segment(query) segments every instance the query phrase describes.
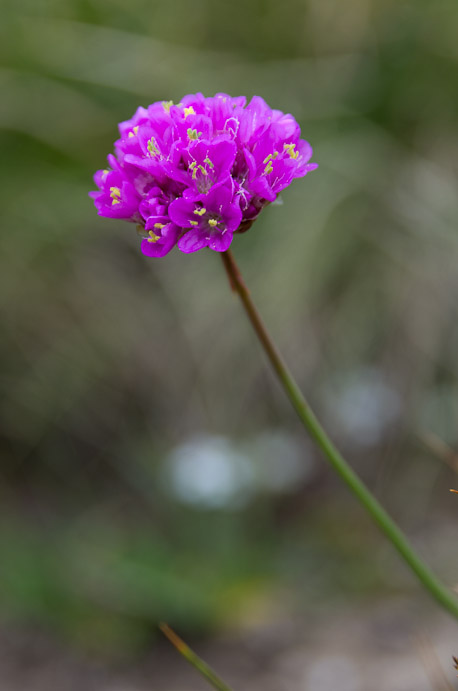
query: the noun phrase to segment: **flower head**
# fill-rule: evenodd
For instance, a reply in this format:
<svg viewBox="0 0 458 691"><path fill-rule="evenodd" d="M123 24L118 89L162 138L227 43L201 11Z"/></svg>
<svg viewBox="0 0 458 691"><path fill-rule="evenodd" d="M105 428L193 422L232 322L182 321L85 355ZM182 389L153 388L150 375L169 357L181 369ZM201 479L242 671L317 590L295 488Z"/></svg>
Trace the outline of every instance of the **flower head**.
<svg viewBox="0 0 458 691"><path fill-rule="evenodd" d="M309 162L313 152L310 145L300 138L300 127L292 116L270 108L260 97L254 97L247 106L245 98L218 94L209 98L196 94L186 96L178 106L168 102L157 102L146 108L139 108L132 118L119 124L120 138L115 144L115 155L108 156L109 168L97 172L94 179L100 191L90 193L100 216L120 218L136 223L142 238L142 252L148 256L165 256L175 245L186 254L206 247L219 252L227 251L235 232L246 230L267 204L273 201L293 180L315 169L317 164Z"/></svg>

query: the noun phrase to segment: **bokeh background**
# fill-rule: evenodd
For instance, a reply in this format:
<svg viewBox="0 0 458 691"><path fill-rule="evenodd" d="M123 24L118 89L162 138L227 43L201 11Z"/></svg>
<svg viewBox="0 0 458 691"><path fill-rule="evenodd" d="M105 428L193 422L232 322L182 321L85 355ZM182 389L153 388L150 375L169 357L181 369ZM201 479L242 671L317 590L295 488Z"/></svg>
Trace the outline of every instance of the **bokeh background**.
<svg viewBox="0 0 458 691"><path fill-rule="evenodd" d="M0 382L0 686L5 689L192 690L206 687L159 637L156 623L166 619L239 689L375 691L405 691L438 688L437 674L452 680L451 653L458 654L457 626L438 612L393 551L311 445L270 372L215 253L173 254L159 261L143 258L133 225L98 218L87 194L116 137L116 124L143 105L193 92L262 95L271 106L296 115L321 167L283 193L283 204L267 208L248 234L236 238L233 249L259 307L288 362L334 439L430 564L450 586L458 581L458 499L447 490L457 485L457 449L458 137L458 5L453 1L335 0L168 0L0 0L0 48L1 369Z"/></svg>

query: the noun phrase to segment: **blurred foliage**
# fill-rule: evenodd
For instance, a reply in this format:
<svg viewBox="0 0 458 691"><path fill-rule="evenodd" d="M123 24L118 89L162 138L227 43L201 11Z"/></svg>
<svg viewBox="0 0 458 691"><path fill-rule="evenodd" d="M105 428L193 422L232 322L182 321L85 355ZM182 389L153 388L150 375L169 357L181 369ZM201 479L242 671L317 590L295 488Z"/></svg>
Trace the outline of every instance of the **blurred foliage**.
<svg viewBox="0 0 458 691"><path fill-rule="evenodd" d="M276 616L276 604L308 612L314 602L375 595L384 587L404 588L412 582L401 575L372 528L308 446L285 399L267 372L257 344L228 288L218 256L209 252L187 257L176 252L160 262L144 260L131 225L98 219L87 195L93 173L111 150L118 121L128 118L138 106L192 92L261 95L273 106L294 114L314 147L320 169L284 193L284 205L269 207L248 234L237 239L233 247L261 310L292 367L333 434L386 505L407 529L426 540L432 560L449 574L458 573L458 559L439 538L457 499L443 493L453 481L449 472L418 441L417 434L434 433L452 445L457 444L457 274L458 48L458 7L453 1L313 0L199 0L162 3L143 0L2 0L0 34L0 163L1 255L0 544L0 608L6 618L49 626L90 648L134 650L145 644L161 617L191 632ZM311 470L282 492L258 482L243 506L230 502L218 509L184 504L163 478L172 450L196 436L225 435L230 444L245 443L244 463L251 463L251 443L271 429L291 438Z"/></svg>

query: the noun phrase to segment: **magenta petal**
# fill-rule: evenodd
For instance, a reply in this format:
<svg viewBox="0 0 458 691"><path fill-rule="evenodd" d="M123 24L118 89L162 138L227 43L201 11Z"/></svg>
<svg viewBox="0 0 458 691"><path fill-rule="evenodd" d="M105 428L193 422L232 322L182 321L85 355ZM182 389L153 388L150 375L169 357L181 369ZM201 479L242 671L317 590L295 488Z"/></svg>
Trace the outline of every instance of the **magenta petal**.
<svg viewBox="0 0 458 691"><path fill-rule="evenodd" d="M171 203L168 210L169 216L176 225L183 228L188 228L192 227L193 213L196 205L191 201L180 198Z"/></svg>
<svg viewBox="0 0 458 691"><path fill-rule="evenodd" d="M143 239L141 243L141 250L144 255L149 257L158 258L162 257L169 253L173 247L175 243L162 244L156 243L150 243L147 239Z"/></svg>
<svg viewBox="0 0 458 691"><path fill-rule="evenodd" d="M227 209L226 213L223 216L224 223L228 232L236 231L242 221L242 212L238 204L231 204Z"/></svg>
<svg viewBox="0 0 458 691"><path fill-rule="evenodd" d="M227 231L223 233L212 233L209 240L208 247L213 250L219 252L223 252L227 250L232 242L233 236L231 232Z"/></svg>
<svg viewBox="0 0 458 691"><path fill-rule="evenodd" d="M178 241L178 247L182 252L187 253L191 253L199 250L204 248L208 246L209 238L204 235L200 230L196 229L191 229L182 236Z"/></svg>
<svg viewBox="0 0 458 691"><path fill-rule="evenodd" d="M250 186L251 191L261 198L265 199L270 202L274 201L277 195L271 188L266 179L266 176L259 176L253 180Z"/></svg>
<svg viewBox="0 0 458 691"><path fill-rule="evenodd" d="M154 243L150 242L146 239L142 240L141 247L142 253L150 257L162 257L169 253L176 244L179 232L179 228L171 223L167 223L163 229L156 232L161 234L160 239ZM154 230L154 224L150 223L145 226L148 231L148 225L152 225Z"/></svg>

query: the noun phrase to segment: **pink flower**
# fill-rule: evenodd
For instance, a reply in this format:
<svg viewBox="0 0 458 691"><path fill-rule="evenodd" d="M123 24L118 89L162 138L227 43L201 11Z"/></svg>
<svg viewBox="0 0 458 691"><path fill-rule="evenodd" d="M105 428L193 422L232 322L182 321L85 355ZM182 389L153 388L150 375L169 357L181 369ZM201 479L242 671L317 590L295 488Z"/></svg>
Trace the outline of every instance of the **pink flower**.
<svg viewBox="0 0 458 691"><path fill-rule="evenodd" d="M143 238L141 251L148 256L164 256L177 244L181 251L188 253L207 247L219 253L227 250L237 229L245 230L267 204L273 201L295 178L304 176L318 165L309 162L312 155L310 144L300 138L300 127L292 116L272 109L256 95L246 107L246 98L218 94L209 98L196 94L185 96L180 104L157 102L146 108L139 108L132 119L119 124L120 138L115 144L115 155L108 156L109 168L96 173L95 178L99 191L90 193L100 216L125 219L137 224Z"/></svg>

